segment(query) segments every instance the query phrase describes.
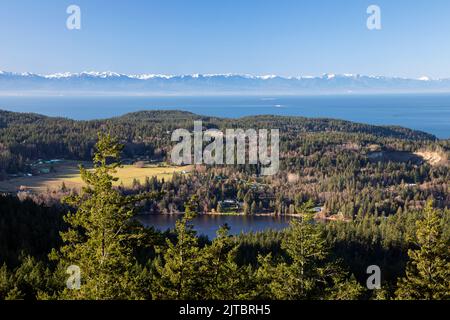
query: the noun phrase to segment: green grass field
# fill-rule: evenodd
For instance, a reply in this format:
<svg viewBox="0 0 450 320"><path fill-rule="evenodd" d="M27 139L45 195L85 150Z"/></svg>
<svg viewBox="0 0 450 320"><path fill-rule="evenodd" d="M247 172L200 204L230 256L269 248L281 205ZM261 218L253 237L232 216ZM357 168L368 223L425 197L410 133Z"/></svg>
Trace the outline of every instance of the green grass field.
<svg viewBox="0 0 450 320"><path fill-rule="evenodd" d="M58 190L61 186L63 182L69 188L79 189L83 186L83 182L79 173L78 166L79 162L71 161L65 161L54 166L54 172L47 174L43 174L30 177L21 177L0 181L0 191L7 192L17 192L20 188L39 193L47 190ZM120 180L115 184L123 183L125 187L130 187L135 178L144 184L145 178L155 176L159 179L163 179L167 180L171 179L174 173L188 172L192 170L193 166L169 166L147 165L141 168L132 165L128 165L118 169L115 175ZM82 163L87 167L88 163Z"/></svg>

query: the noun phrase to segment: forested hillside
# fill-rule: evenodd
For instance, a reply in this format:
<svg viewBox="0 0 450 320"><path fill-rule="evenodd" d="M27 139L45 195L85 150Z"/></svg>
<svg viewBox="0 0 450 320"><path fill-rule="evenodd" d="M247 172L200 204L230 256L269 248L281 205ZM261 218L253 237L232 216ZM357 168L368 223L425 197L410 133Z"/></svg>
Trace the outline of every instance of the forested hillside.
<svg viewBox="0 0 450 320"><path fill-rule="evenodd" d="M308 206L299 207L298 219L292 220L290 227L282 232L268 232L230 237L227 225L219 228L215 239L211 241L198 236L193 228L192 219L203 210L199 199L195 194L185 204L185 213L171 233L162 233L142 227L134 218L142 207L144 201L156 201L165 194L158 192L139 191L128 195L113 187L113 172L118 166L122 147L110 135L102 135L95 149L93 170L79 169L87 186L81 194L73 193L61 200L70 212L61 220L60 209L41 206L29 201L21 202L10 196L0 196L0 264L0 299L289 299L446 299L450 299L449 268L450 261L449 252L450 236L449 211L435 208L431 198L423 209L405 212L401 211L389 217L365 214L359 215L349 222L314 223ZM382 270L383 280L376 289L365 287L366 269L374 264ZM79 287L66 286L66 271L69 266L78 268L83 276Z"/></svg>
<svg viewBox="0 0 450 320"><path fill-rule="evenodd" d="M107 120L79 121L28 114L0 112L0 135L2 180L25 171L33 160L46 159L94 160L93 170L81 169L81 175L88 188L81 191L64 188L41 194L23 192L0 196L0 267L0 299L279 299L448 299L450 292L448 280L450 232L449 216L450 198L449 141L439 140L428 134L398 127L379 127L337 120L266 116L250 117L232 120L204 117L184 112L145 111ZM173 144L170 140L172 130L180 128L193 129L193 120L202 119L205 128L280 129L280 170L275 176L260 176L258 165L197 165L190 174L175 174L171 180L148 177L142 181L135 181L131 187L113 186L114 179L111 174L123 159L168 160ZM269 231L230 237L225 225L214 240L201 237L193 231L192 220L196 214L227 213L226 200L237 204L237 210L246 215L266 214L295 216L290 228L281 232ZM173 231L164 233L143 227L134 219L135 214L185 213ZM72 291L65 288L65 268L72 264L79 265L84 273L82 291ZM371 265L378 265L383 273L382 289L373 291L366 289L367 269ZM327 223L313 223L312 218L326 219Z"/></svg>
<svg viewBox="0 0 450 320"><path fill-rule="evenodd" d="M121 117L104 120L84 121L77 121L60 118L54 118L31 114L14 113L0 110L0 167L3 173L14 173L25 169L27 161L40 158L60 158L84 160L89 160L96 137L96 133L100 130L105 130L118 137L125 145L124 156L147 155L151 156L156 154L166 156L170 146L170 133L177 128L193 128L193 120L203 120L205 127L233 128L279 128L285 141L293 139L300 140L302 133L335 132L357 134L359 139L370 139L367 135L384 139L396 139L419 141L431 141L436 139L432 135L407 129L395 127L379 127L353 123L345 121L320 119L310 119L295 117L282 117L266 116L242 118L237 120L223 119L199 116L191 113L178 111L145 111L125 115Z"/></svg>
<svg viewBox="0 0 450 320"><path fill-rule="evenodd" d="M323 215L351 218L368 214L385 215L422 208L427 199L433 198L437 206L443 208L450 205L449 185L450 177L448 162L450 147L449 141L438 140L431 135L403 128L373 126L337 120L266 116L249 117L238 119L223 119L204 117L181 111L143 111L112 119L91 121L75 121L29 114L2 112L0 118L1 166L4 180L10 174L25 170L29 161L40 158L45 159L60 158L82 160L90 160L98 131L109 132L125 145L122 157L131 159L141 156L149 159L169 160L170 151L174 144L170 141L171 133L175 128L193 129L193 120L201 119L205 128L216 128L224 130L228 128L278 128L281 134L280 157L280 172L273 177L259 177L257 165L227 166L200 166L190 175L175 175L171 181L162 181L149 177L143 181L136 181L128 192L150 191L165 192L164 197L157 201L149 201L146 206L148 212L163 213L184 211L184 204L194 193L200 198L204 212L220 211L220 202L229 199L242 203L241 210L247 214L258 213L294 214L302 210L302 205L308 202L323 207ZM436 163L419 156L421 150L438 155L442 160Z"/></svg>

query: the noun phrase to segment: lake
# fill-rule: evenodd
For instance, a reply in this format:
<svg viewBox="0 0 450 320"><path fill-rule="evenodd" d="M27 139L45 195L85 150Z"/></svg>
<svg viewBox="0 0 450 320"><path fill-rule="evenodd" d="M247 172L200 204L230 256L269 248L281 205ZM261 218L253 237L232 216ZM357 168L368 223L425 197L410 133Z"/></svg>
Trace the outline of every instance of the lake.
<svg viewBox="0 0 450 320"><path fill-rule="evenodd" d="M138 96L116 97L107 96L99 97L74 97L70 96L42 97L17 96L11 97L0 97L0 109L21 112L32 112L52 116L66 117L78 120L100 119L118 116L131 112L143 110L183 110L203 115L231 118L253 115L270 114L274 115L334 118L376 125L398 125L431 133L440 138L450 138L450 94L427 94L415 95L411 94L385 95L349 95L299 96L269 96L265 97L247 96L182 97L178 96L162 97L142 97Z"/></svg>
<svg viewBox="0 0 450 320"><path fill-rule="evenodd" d="M270 216L249 216L217 215L199 215L193 219L193 223L196 231L200 234L208 236L209 239L213 239L216 235L216 231L223 225L226 223L231 227L230 233L234 235L252 232L263 231L268 229L281 230L287 227L291 218L284 216L280 217ZM176 220L181 218L181 215L173 215L154 214L150 215L141 215L137 218L143 225L148 227L152 226L161 231L174 228Z"/></svg>

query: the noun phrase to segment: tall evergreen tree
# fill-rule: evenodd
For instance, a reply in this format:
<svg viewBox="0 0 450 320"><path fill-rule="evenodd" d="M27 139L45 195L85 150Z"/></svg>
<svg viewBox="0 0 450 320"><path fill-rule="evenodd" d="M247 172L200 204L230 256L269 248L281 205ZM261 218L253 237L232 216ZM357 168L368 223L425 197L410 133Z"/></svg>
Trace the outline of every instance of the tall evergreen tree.
<svg viewBox="0 0 450 320"><path fill-rule="evenodd" d="M259 257L260 266L256 274L258 284L257 295L263 298L272 298L284 300L325 299L356 299L360 294L362 289L353 278L347 282L345 273L336 262L328 261L329 252L326 243L325 237L321 228L312 221L312 214L304 214L301 219L293 219L281 246L288 258L283 261L273 261L271 255L264 257Z"/></svg>
<svg viewBox="0 0 450 320"><path fill-rule="evenodd" d="M408 253L410 260L407 265L406 270L406 277L399 279L396 295L398 299L431 300L450 299L450 238L444 234L444 227L448 220L449 212L438 210L433 208L433 204L430 200L425 207L423 219L417 222L416 243L417 249L410 249Z"/></svg>
<svg viewBox="0 0 450 320"><path fill-rule="evenodd" d="M182 218L176 221L175 232L177 238L174 242L166 238L166 248L159 246L156 250L159 256L155 261L155 271L153 295L155 299L197 299L202 297L199 270L201 261L199 258L200 250L197 236L192 224L192 220L196 215L197 204L198 200L194 195L185 206L185 212Z"/></svg>
<svg viewBox="0 0 450 320"><path fill-rule="evenodd" d="M65 220L69 226L68 230L60 234L64 243L59 252L53 251L51 257L57 260L65 268L74 265L79 266L81 273L81 286L79 290L72 290L66 289L61 297L72 299L135 299L140 298L135 281L136 275L132 274L133 266L136 262L133 253L133 248L144 239L145 233L132 219L136 212L137 205L143 200L154 196L147 194L133 196L125 196L112 186L117 179L113 175L120 166L119 159L123 146L109 135L100 134L93 160L94 164L93 171L80 166L81 177L85 184L80 195L75 194L66 198L65 202L76 209L76 212L67 214Z"/></svg>
<svg viewBox="0 0 450 320"><path fill-rule="evenodd" d="M8 298L12 290L13 290L12 286L11 275L6 265L4 263L0 269L0 300L4 300Z"/></svg>
<svg viewBox="0 0 450 320"><path fill-rule="evenodd" d="M327 256L326 242L322 232L312 221L312 215L304 214L300 220L296 219L292 220L288 235L282 243L282 249L284 249L292 260L291 264L286 275L285 290L287 298L304 299L314 295L319 281L321 281L324 270L322 263Z"/></svg>
<svg viewBox="0 0 450 320"><path fill-rule="evenodd" d="M250 283L250 277L251 271L250 267L237 265L236 260L238 245L234 244L229 234L229 227L225 224L217 231L217 235L211 244L204 247L201 252L201 256L202 262L200 266L200 274L202 278L203 285L205 292L203 298L217 300L227 300L244 299L250 297L250 291L247 290Z"/></svg>

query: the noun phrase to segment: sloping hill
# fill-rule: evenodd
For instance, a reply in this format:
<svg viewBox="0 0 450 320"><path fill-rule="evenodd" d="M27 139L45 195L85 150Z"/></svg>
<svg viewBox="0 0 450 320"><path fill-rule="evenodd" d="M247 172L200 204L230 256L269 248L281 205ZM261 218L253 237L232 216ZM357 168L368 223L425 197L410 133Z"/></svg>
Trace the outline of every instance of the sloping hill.
<svg viewBox="0 0 450 320"><path fill-rule="evenodd" d="M371 142L379 144L389 141L400 146L413 143L432 143L437 138L430 134L399 127L386 127L369 125L334 119L312 119L301 117L272 116L268 115L229 119L202 116L183 111L160 111L156 110L131 113L118 117L101 120L79 121L63 118L48 117L36 114L0 111L0 172L13 173L22 170L27 161L40 158L44 159L59 158L78 160L89 160L99 131L106 131L119 138L125 144L124 157L149 156L163 157L168 154L171 143L171 132L178 128L193 129L193 120L202 120L205 128L253 128L280 129L282 141L300 142L300 136L309 133L331 136L344 135L343 139L360 142Z"/></svg>

